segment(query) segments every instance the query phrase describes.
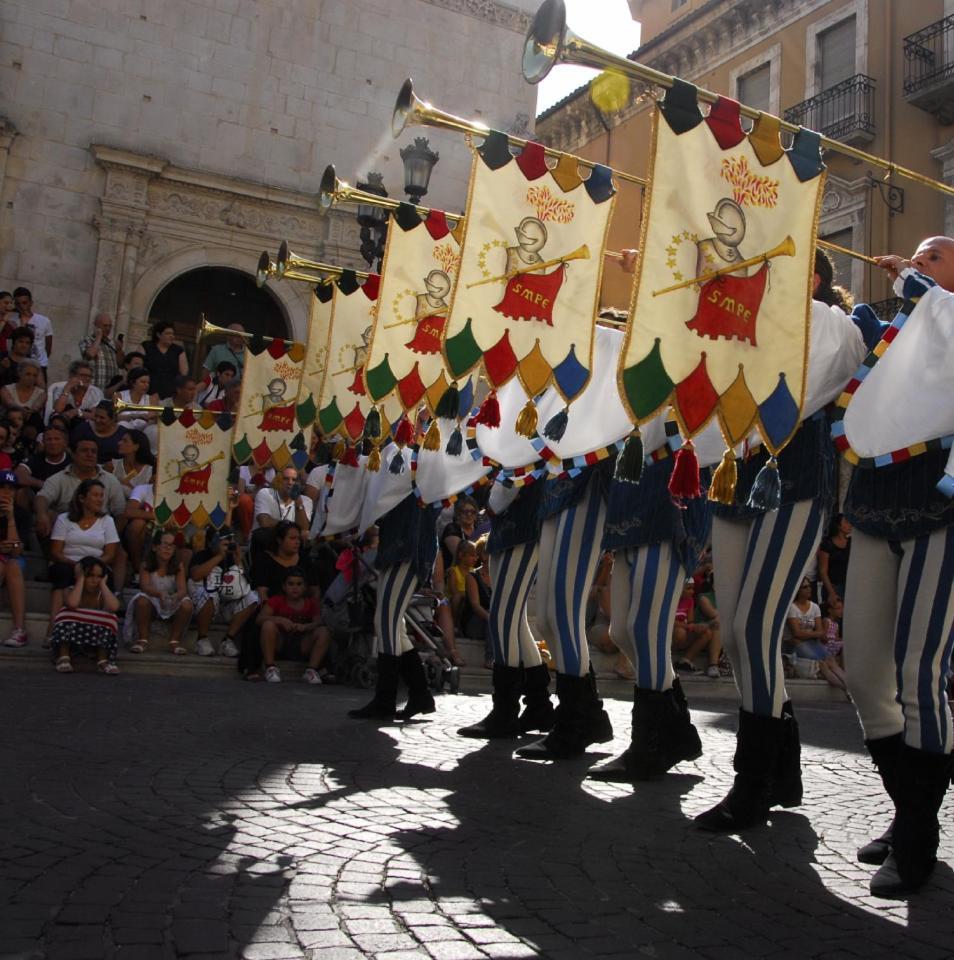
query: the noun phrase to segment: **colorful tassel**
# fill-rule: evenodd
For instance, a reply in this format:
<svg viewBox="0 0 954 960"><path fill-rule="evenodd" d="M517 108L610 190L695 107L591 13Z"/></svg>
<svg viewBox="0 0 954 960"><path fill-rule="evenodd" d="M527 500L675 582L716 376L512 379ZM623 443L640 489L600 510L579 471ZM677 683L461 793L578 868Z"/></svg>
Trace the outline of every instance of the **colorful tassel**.
<svg viewBox="0 0 954 960"><path fill-rule="evenodd" d="M544 437L555 442L559 442L563 437L566 431L568 423L568 407L565 407L552 417L545 426L543 433Z"/></svg>
<svg viewBox="0 0 954 960"><path fill-rule="evenodd" d="M734 505L738 474L735 452L732 448L727 448L723 455L722 460L713 475L708 492L708 500L726 505Z"/></svg>
<svg viewBox="0 0 954 960"><path fill-rule="evenodd" d="M459 406L459 390L455 380L447 389L441 397L435 410L435 417L447 419L455 419L460 415Z"/></svg>
<svg viewBox="0 0 954 960"><path fill-rule="evenodd" d="M389 472L394 475L401 475L405 470L405 464L404 457L399 449L392 458L389 467Z"/></svg>
<svg viewBox="0 0 954 960"><path fill-rule="evenodd" d="M441 435L436 416L432 421L424 437L423 444L424 449L432 452L440 449L441 441Z"/></svg>
<svg viewBox="0 0 954 960"><path fill-rule="evenodd" d="M497 398L496 392L492 390L483 401L476 417L476 423L492 429L500 427L500 411L499 402Z"/></svg>
<svg viewBox="0 0 954 960"><path fill-rule="evenodd" d="M346 449L342 457L339 461L341 465L353 467L358 467L359 465L358 455L356 446L349 446Z"/></svg>
<svg viewBox="0 0 954 960"><path fill-rule="evenodd" d="M453 431L445 447L446 453L451 456L458 457L461 455L463 448L463 442L462 433L459 424Z"/></svg>
<svg viewBox="0 0 954 960"><path fill-rule="evenodd" d="M614 472L614 479L620 482L636 484L640 480L643 467L644 451L640 433L638 429L628 437L617 457Z"/></svg>
<svg viewBox="0 0 954 960"><path fill-rule="evenodd" d="M538 419L538 413L532 399L529 399L519 414L516 420L515 429L518 434L526 438L533 438L536 434Z"/></svg>
<svg viewBox="0 0 954 960"><path fill-rule="evenodd" d="M381 453L378 445L374 444L369 455L366 465L366 469L371 472L378 472L381 467Z"/></svg>
<svg viewBox="0 0 954 960"><path fill-rule="evenodd" d="M752 487L747 503L748 507L763 511L771 511L779 509L781 502L781 485L777 460L773 455L758 473Z"/></svg>
<svg viewBox="0 0 954 960"><path fill-rule="evenodd" d="M366 418L364 429L364 436L369 439L373 440L378 439L381 435L381 418L380 413L376 407L372 407Z"/></svg>
<svg viewBox="0 0 954 960"><path fill-rule="evenodd" d="M673 470L669 482L669 491L672 497L677 500L693 499L701 495L699 466L694 447L691 441L687 440L675 454Z"/></svg>
<svg viewBox="0 0 954 960"><path fill-rule="evenodd" d="M336 462L341 462L347 450L347 445L343 439L339 439L335 445L332 452L332 459Z"/></svg>
<svg viewBox="0 0 954 960"><path fill-rule="evenodd" d="M399 422L395 431L394 440L399 445L406 445L412 442L414 437L413 427L407 416L403 416Z"/></svg>

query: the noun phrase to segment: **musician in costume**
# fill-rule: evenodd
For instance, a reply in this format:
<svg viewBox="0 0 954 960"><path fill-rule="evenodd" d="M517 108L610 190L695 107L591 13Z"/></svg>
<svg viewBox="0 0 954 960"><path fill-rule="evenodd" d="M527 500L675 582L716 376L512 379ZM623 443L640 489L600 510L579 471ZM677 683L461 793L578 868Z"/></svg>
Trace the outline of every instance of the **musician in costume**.
<svg viewBox="0 0 954 960"><path fill-rule="evenodd" d="M855 467L843 511L854 527L845 596L846 667L848 684L864 730L865 742L895 809L894 821L884 834L858 851L859 861L881 865L870 882L873 896L897 897L921 887L934 868L939 838L938 812L952 774L952 717L944 690L950 666L954 617L954 500L937 488L950 453L938 445L910 458L881 467ZM910 261L894 256L877 259L895 281L895 294L905 299L906 333L917 336L923 330L940 330L947 343L923 345L933 353L920 381L894 385L907 390L914 417L918 395L943 384L952 367L936 365L954 336L954 238L936 237L924 241ZM952 403L948 379L942 402ZM884 354L889 358L897 340L891 340Z"/></svg>
<svg viewBox="0 0 954 960"><path fill-rule="evenodd" d="M461 736L478 739L512 738L532 731L548 732L554 723L554 712L549 693L550 676L529 626L527 612L529 594L537 575L540 524L537 516L544 483L536 482L519 488L507 488L495 483L488 506L493 515L487 549L491 575L491 594L488 629L494 652L493 681L493 706L489 714L477 723L457 730ZM525 707L520 711L521 693Z"/></svg>
<svg viewBox="0 0 954 960"><path fill-rule="evenodd" d="M748 452L739 465L734 506L716 505L712 534L713 569L723 642L741 697L734 767L736 774L731 791L716 806L696 817L697 826L710 831L736 831L763 821L772 806L797 807L802 798L798 724L785 688L781 657L781 639L787 610L819 543L834 484L834 455L824 409L839 393L867 351L867 341L878 334L870 326L871 310L857 312L850 317L835 304L830 260L819 250L816 255L809 352L803 419L795 435L777 458L782 500L778 510L764 511L747 504L755 478L769 457L763 447Z"/></svg>

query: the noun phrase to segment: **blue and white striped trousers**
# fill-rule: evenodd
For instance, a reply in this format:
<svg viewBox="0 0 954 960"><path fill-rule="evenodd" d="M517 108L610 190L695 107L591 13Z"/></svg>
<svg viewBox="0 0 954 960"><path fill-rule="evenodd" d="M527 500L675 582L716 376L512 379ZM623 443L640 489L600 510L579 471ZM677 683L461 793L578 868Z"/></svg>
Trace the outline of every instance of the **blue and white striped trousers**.
<svg viewBox="0 0 954 960"><path fill-rule="evenodd" d="M674 677L670 652L672 629L686 571L669 541L657 544L618 550L615 555L611 586L611 613L610 636L618 648L630 658L636 670L636 685L643 689L661 691L671 689Z"/></svg>
<svg viewBox="0 0 954 960"><path fill-rule="evenodd" d="M820 541L823 521L823 508L817 500L803 500L747 521L728 520L717 516L713 520L712 541L714 584L723 644L731 661L743 709L754 714L779 717L787 697L781 658L781 640L787 612Z"/></svg>
<svg viewBox="0 0 954 960"><path fill-rule="evenodd" d="M528 595L537 573L537 542L518 545L489 556L492 589L489 611L488 631L493 644L495 664L513 667L523 666L530 667L539 665L542 661L528 623L527 612Z"/></svg>
<svg viewBox="0 0 954 960"><path fill-rule="evenodd" d="M418 584L418 578L411 562L403 562L389 566L378 574L375 612L374 617L375 653L397 656L414 648L404 625L404 615Z"/></svg>
<svg viewBox="0 0 954 960"><path fill-rule="evenodd" d="M954 617L954 527L948 527L924 536L894 544L854 530L848 571L843 619L847 681L867 739L878 739L902 732L906 745L931 753L952 753L952 719L945 692L946 675L951 665Z"/></svg>
<svg viewBox="0 0 954 960"><path fill-rule="evenodd" d="M589 657L585 629L586 600L598 565L602 532L605 518L605 505L596 483L590 483L583 497L574 505L543 522L539 544L537 598L537 625L555 659L557 672L572 676L585 676L589 670Z"/></svg>

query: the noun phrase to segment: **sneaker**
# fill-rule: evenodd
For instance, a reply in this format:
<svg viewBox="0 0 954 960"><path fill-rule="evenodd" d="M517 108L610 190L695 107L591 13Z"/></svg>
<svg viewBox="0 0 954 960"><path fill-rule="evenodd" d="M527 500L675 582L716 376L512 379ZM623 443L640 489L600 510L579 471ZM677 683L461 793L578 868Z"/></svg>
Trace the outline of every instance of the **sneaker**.
<svg viewBox="0 0 954 960"><path fill-rule="evenodd" d="M673 664L676 673L695 674L696 670L693 664L686 659L680 659Z"/></svg>
<svg viewBox="0 0 954 960"><path fill-rule="evenodd" d="M273 665L267 667L264 674L265 681L271 683L281 683L281 675L279 669Z"/></svg>
<svg viewBox="0 0 954 960"><path fill-rule="evenodd" d="M705 675L709 678L718 679L720 676L720 671L718 665L712 664L706 668Z"/></svg>
<svg viewBox="0 0 954 960"><path fill-rule="evenodd" d="M24 629L14 629L4 642L4 646L18 648L27 645L28 641L28 635Z"/></svg>
<svg viewBox="0 0 954 960"><path fill-rule="evenodd" d="M230 658L237 658L240 652L231 637L226 637L221 644L219 650L219 655Z"/></svg>
<svg viewBox="0 0 954 960"><path fill-rule="evenodd" d="M208 637L202 637L198 639L196 649L197 655L204 657L213 656L215 652L214 648Z"/></svg>
<svg viewBox="0 0 954 960"><path fill-rule="evenodd" d="M312 668L307 668L304 672L302 677L303 681L309 684L315 684L319 685L322 684L322 680L317 671Z"/></svg>

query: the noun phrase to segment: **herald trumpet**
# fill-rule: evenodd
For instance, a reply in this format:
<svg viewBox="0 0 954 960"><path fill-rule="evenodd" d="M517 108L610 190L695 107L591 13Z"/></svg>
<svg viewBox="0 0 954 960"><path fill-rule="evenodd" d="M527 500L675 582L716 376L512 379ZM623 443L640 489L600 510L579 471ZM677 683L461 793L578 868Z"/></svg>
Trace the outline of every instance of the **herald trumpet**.
<svg viewBox="0 0 954 960"><path fill-rule="evenodd" d="M113 409L116 414L124 412L154 412L161 413L171 409L174 414L178 415L184 412L188 408L174 407L169 407L161 405L137 404L122 400L120 397L113 400ZM196 407L195 410L201 412L202 408Z"/></svg>
<svg viewBox="0 0 954 960"><path fill-rule="evenodd" d="M490 128L478 121L467 120L434 107L431 103L421 100L414 92L412 79L408 78L402 86L397 98L392 115L392 132L395 138L399 137L408 125L423 125L436 127L476 136L485 136L490 132ZM545 148L546 155L555 158L568 157L587 169L591 169L598 164L593 161L550 148ZM612 168L613 175L620 179L646 186L648 182L646 179ZM511 146L522 147L528 144L528 140L508 134L506 135Z"/></svg>
<svg viewBox="0 0 954 960"><path fill-rule="evenodd" d="M247 342L251 341L255 336L252 332L238 331L234 330L214 324L204 318L198 332L200 338L215 335L235 336L240 338ZM267 343L278 341L288 344L296 343L296 341L279 337L263 336L262 340Z"/></svg>
<svg viewBox="0 0 954 960"><path fill-rule="evenodd" d="M326 275L315 279L319 283L327 283L343 274L348 268L309 259L300 256L290 251L287 240L281 242L275 264L279 277L288 277L295 273L294 279L302 279L306 275L299 272L303 270L316 271ZM352 270L356 277L360 279L367 279L371 274L364 271Z"/></svg>
<svg viewBox="0 0 954 960"><path fill-rule="evenodd" d="M256 283L259 288L263 287L270 279L286 279L307 282L315 285L327 282L325 277L311 275L294 270L287 270L280 273L276 264L271 258L267 251L263 251L259 259L256 271Z"/></svg>
<svg viewBox="0 0 954 960"><path fill-rule="evenodd" d="M666 88L674 86L675 77L608 51L583 39L566 26L565 0L544 0L531 22L525 40L522 58L522 72L528 83L536 84L543 80L556 64L571 64L612 71L638 81ZM886 171L937 190L954 197L954 187L822 135L819 142L823 148L876 166ZM739 110L743 116L756 120L765 113L742 103ZM699 100L709 103L715 103L719 95L702 88L696 88ZM775 116L770 118L779 122L781 129L797 134L800 127Z"/></svg>

